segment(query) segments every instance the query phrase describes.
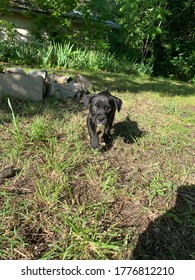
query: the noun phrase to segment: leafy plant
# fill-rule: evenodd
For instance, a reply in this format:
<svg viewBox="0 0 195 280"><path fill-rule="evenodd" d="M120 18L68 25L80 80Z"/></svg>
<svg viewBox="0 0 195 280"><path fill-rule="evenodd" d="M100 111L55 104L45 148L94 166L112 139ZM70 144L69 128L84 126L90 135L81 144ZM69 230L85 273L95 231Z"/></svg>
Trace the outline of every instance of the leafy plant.
<svg viewBox="0 0 195 280"><path fill-rule="evenodd" d="M74 46L75 45L71 45L70 42L68 43L61 44L57 43L54 43L53 48L53 58L56 63L56 64L59 68L61 66L69 68L67 67L69 66L71 59L72 50Z"/></svg>
<svg viewBox="0 0 195 280"><path fill-rule="evenodd" d="M6 61L25 64L30 65L35 65L54 66L80 69L84 68L97 70L97 69L110 71L113 72L129 72L133 67L132 62L127 58L118 58L113 54L103 51L99 51L75 48L75 46L69 42L63 44L55 43L47 45L48 44L32 43L23 43L14 41L13 43L9 45L8 42L0 42L1 55L3 60Z"/></svg>

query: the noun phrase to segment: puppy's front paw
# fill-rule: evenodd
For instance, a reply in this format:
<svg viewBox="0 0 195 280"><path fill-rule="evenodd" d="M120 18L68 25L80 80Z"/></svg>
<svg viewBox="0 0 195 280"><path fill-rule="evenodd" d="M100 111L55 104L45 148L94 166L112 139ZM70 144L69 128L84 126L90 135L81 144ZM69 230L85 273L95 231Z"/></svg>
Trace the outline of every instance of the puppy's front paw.
<svg viewBox="0 0 195 280"><path fill-rule="evenodd" d="M90 143L92 148L94 149L98 149L99 147L99 143L97 139L91 139Z"/></svg>
<svg viewBox="0 0 195 280"><path fill-rule="evenodd" d="M103 140L105 144L111 144L112 142L112 137L106 134L105 133L102 137Z"/></svg>

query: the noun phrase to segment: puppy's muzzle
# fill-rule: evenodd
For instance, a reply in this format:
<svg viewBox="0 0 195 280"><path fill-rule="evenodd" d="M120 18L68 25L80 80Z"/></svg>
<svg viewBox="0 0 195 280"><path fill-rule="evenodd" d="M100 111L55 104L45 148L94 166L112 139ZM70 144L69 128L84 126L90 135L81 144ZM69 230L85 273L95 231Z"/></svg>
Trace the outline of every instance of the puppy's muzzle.
<svg viewBox="0 0 195 280"><path fill-rule="evenodd" d="M102 115L103 114L98 114L96 118L96 124L99 125L97 124L105 125L107 121L107 120L106 116Z"/></svg>
<svg viewBox="0 0 195 280"><path fill-rule="evenodd" d="M105 120L105 116L101 115L97 115L97 119L99 122L103 122Z"/></svg>

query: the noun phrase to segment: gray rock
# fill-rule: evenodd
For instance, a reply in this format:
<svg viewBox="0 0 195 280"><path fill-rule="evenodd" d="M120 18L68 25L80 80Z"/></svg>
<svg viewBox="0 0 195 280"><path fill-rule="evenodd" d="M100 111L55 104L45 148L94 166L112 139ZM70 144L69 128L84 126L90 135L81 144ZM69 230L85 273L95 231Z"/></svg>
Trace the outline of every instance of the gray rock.
<svg viewBox="0 0 195 280"><path fill-rule="evenodd" d="M92 89L93 86L92 85L85 77L79 74L77 74L75 78L75 83L79 83L83 85L84 88L88 89Z"/></svg>
<svg viewBox="0 0 195 280"><path fill-rule="evenodd" d="M48 77L48 73L47 70L32 70L28 72L28 75L35 76L42 76L45 81Z"/></svg>
<svg viewBox="0 0 195 280"><path fill-rule="evenodd" d="M4 74L0 73L0 94L4 94L28 101L39 101L43 99L44 89L45 91L44 79L40 76L35 76L19 74Z"/></svg>
<svg viewBox="0 0 195 280"><path fill-rule="evenodd" d="M73 81L66 84L61 85L63 84L53 83L51 85L50 96L54 96L56 98L60 100L64 100L68 98L78 98L79 94L79 92L82 92L84 90L83 85L79 83L76 83Z"/></svg>
<svg viewBox="0 0 195 280"><path fill-rule="evenodd" d="M55 73L53 73L49 75L49 76L51 82L55 82L59 84L63 84L68 83L73 80L70 76L65 76L59 75Z"/></svg>
<svg viewBox="0 0 195 280"><path fill-rule="evenodd" d="M64 100L68 98L77 98L75 99L80 100L87 94L89 94L89 92L87 88L91 88L92 84L85 78L81 75L78 74L75 79L76 80L72 80L72 78L68 76L61 76L57 74L53 73L54 74L49 75L50 79L50 84L49 95L54 97L60 100Z"/></svg>
<svg viewBox="0 0 195 280"><path fill-rule="evenodd" d="M41 76L44 80L44 93L42 94L47 95L51 90L51 83L47 70L32 70L28 72L28 75L33 76Z"/></svg>
<svg viewBox="0 0 195 280"><path fill-rule="evenodd" d="M8 69L4 70L4 73L9 74L17 74L26 75L26 74L22 68L6 68Z"/></svg>

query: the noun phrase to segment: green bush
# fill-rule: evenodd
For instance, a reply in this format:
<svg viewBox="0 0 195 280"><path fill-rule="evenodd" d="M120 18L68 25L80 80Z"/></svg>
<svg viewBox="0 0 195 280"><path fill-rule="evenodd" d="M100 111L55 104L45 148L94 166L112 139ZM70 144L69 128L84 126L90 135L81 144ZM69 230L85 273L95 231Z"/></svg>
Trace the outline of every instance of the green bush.
<svg viewBox="0 0 195 280"><path fill-rule="evenodd" d="M107 51L97 51L93 50L81 49L77 48L69 43L60 44L58 43L48 44L44 44L28 42L14 42L2 41L0 44L0 54L1 60L7 62L23 64L33 66L31 65L48 66L55 66L69 68L81 69L81 68L85 69L104 70L114 72L131 72L135 65L129 60L125 57L121 58L116 58L114 54L112 54Z"/></svg>
<svg viewBox="0 0 195 280"><path fill-rule="evenodd" d="M186 81L193 81L195 78L195 54L194 43L180 43L182 44L177 44L174 49L174 54L175 54L171 60L171 62L173 70L173 76L178 79L180 79Z"/></svg>

